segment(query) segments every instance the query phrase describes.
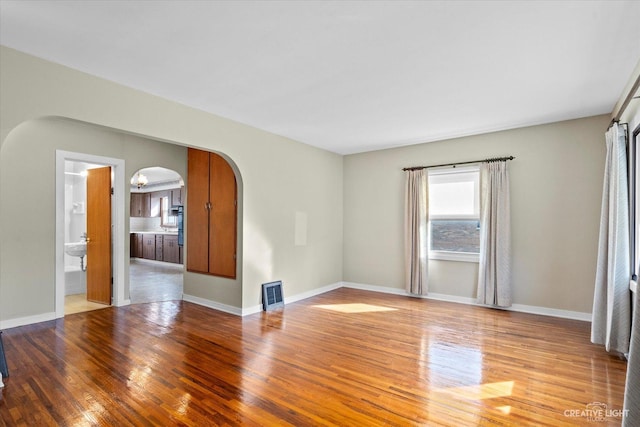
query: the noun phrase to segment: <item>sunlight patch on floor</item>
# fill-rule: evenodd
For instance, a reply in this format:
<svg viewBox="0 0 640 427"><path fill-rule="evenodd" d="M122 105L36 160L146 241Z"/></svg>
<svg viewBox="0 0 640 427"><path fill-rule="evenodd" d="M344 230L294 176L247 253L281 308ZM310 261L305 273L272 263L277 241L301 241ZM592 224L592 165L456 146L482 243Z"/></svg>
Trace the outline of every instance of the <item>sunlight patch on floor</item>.
<svg viewBox="0 0 640 427"><path fill-rule="evenodd" d="M368 304L358 303L352 303L348 304L340 304L320 305L316 305L312 307L346 313L357 313L376 312L395 311L398 309Z"/></svg>
<svg viewBox="0 0 640 427"><path fill-rule="evenodd" d="M76 294L65 296L65 315L73 314L83 312L95 310L105 308L110 306L108 305L102 304L89 301L86 298L86 294Z"/></svg>

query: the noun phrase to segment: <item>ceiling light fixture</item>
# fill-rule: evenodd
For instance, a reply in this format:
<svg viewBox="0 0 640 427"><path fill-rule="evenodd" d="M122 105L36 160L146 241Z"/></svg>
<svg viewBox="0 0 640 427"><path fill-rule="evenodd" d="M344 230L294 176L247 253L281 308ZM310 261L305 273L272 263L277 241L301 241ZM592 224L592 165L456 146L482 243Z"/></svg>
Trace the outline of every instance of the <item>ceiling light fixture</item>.
<svg viewBox="0 0 640 427"><path fill-rule="evenodd" d="M148 178L144 175L139 172L138 172L132 177L131 182L132 185L136 185L139 190L141 188L148 184Z"/></svg>

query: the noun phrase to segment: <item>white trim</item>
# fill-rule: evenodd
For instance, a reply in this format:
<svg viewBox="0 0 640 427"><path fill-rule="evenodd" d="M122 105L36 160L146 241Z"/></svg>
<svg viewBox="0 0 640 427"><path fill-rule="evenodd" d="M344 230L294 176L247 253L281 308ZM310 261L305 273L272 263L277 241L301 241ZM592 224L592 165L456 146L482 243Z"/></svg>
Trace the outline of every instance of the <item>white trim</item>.
<svg viewBox="0 0 640 427"><path fill-rule="evenodd" d="M112 209L113 235L113 273L114 277L112 301L112 305L117 306L129 305L130 301L125 298L125 257L128 262L125 252L125 185L129 185L125 178L125 160L81 153L70 152L56 149L56 170L55 175L56 179L55 186L56 213L55 238L55 318L64 318L64 298L65 294L64 283L64 213L65 181L64 177L65 161L75 161L99 164L112 167L114 178L114 201Z"/></svg>
<svg viewBox="0 0 640 427"><path fill-rule="evenodd" d="M460 252L444 251L429 251L428 258L431 260L442 260L447 261L466 262L479 263L479 254L477 253Z"/></svg>
<svg viewBox="0 0 640 427"><path fill-rule="evenodd" d="M536 306L518 304L514 304L508 308L502 308L477 304L475 298L464 297L460 296L432 293L425 296L419 296L411 295L403 289L377 286L357 283L343 282L343 287L400 295L450 302L483 307L502 309L508 311L520 312L539 315L586 321L590 322L592 317L591 313L579 312Z"/></svg>
<svg viewBox="0 0 640 427"><path fill-rule="evenodd" d="M189 302L213 309L235 315L240 316L242 315L242 309L237 307L228 305L211 300L207 299L186 294L183 294L182 300Z"/></svg>
<svg viewBox="0 0 640 427"><path fill-rule="evenodd" d="M378 292L396 295L405 296L415 296L410 294L403 289L398 288L386 287L358 283L350 282L342 282L342 287L369 291ZM419 298L423 298L425 297L414 295Z"/></svg>
<svg viewBox="0 0 640 427"><path fill-rule="evenodd" d="M580 312L557 309L537 306L533 306L517 304L513 304L508 310L510 311L521 312L532 314L547 316L570 319L591 322L592 318L592 313Z"/></svg>
<svg viewBox="0 0 640 427"><path fill-rule="evenodd" d="M214 301L185 294L183 296L183 300L187 301L229 313L241 316L245 316L261 312L263 309L261 304L241 309L237 307L221 304ZM284 298L285 305L316 296L343 287L343 282L337 282L332 284L288 297ZM286 293L286 288L283 284L283 293Z"/></svg>
<svg viewBox="0 0 640 427"><path fill-rule="evenodd" d="M291 296L287 297L286 294L286 288L283 284L283 292L285 295L284 300L285 306L292 303L306 299L332 291L343 287L343 282L337 282L335 283ZM262 305L257 305L252 307L246 308L242 310L242 316L244 316L257 313L263 310Z"/></svg>
<svg viewBox="0 0 640 427"><path fill-rule="evenodd" d="M36 315L18 318L3 320L5 321L0 321L0 329L4 330L16 327L28 325L43 322L54 320L56 319L56 312L45 313Z"/></svg>
<svg viewBox="0 0 640 427"><path fill-rule="evenodd" d="M285 298L285 305L326 293L343 287L348 288L403 296L420 298L484 307L531 314L585 321L591 321L591 313L578 312L530 305L515 304L508 308L502 308L477 304L475 298L435 293L424 296L411 295L403 289L350 282L337 282L326 286ZM263 306L257 305L243 309L192 295L183 294L182 300L238 316L245 316L261 312ZM0 329L6 329L56 319L55 313L47 313L40 315L8 320L0 322ZM119 304L113 304L119 307L130 304L130 300L124 300Z"/></svg>
<svg viewBox="0 0 640 427"><path fill-rule="evenodd" d="M295 302L306 299L332 291L343 287L343 282L337 282L332 284L294 295L289 297L285 296L284 300L286 305ZM283 292L287 290L285 288Z"/></svg>
<svg viewBox="0 0 640 427"><path fill-rule="evenodd" d="M262 305L257 305L247 308L243 308L240 315L244 317L245 316L255 314L260 312L263 310Z"/></svg>
<svg viewBox="0 0 640 427"><path fill-rule="evenodd" d="M633 280L631 281L630 282L630 288L631 292L636 293L637 291L638 282Z"/></svg>

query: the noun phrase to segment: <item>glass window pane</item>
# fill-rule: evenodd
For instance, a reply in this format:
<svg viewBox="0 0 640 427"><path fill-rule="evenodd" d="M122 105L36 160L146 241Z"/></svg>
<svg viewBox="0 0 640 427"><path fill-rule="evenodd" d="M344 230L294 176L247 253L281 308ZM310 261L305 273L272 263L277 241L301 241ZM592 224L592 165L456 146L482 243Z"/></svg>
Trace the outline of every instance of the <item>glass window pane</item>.
<svg viewBox="0 0 640 427"><path fill-rule="evenodd" d="M435 251L465 252L470 253L479 253L480 240L479 237L479 221L475 220L430 220L431 231L430 236L430 250Z"/></svg>
<svg viewBox="0 0 640 427"><path fill-rule="evenodd" d="M472 171L458 172L433 173L429 175L429 213L430 217L440 217L439 219L445 219L441 217L456 218L465 217L479 217L479 173L477 169Z"/></svg>
<svg viewBox="0 0 640 427"><path fill-rule="evenodd" d="M429 190L429 211L430 215L448 216L455 215L475 215L475 193L474 182L466 182L457 182L442 184L430 185Z"/></svg>

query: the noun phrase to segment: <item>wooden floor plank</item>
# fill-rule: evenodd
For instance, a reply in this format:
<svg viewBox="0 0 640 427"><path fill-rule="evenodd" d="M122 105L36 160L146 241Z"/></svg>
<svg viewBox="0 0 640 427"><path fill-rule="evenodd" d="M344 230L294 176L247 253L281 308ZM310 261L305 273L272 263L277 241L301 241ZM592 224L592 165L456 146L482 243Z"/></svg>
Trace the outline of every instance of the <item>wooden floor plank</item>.
<svg viewBox="0 0 640 427"><path fill-rule="evenodd" d="M185 425L189 426L226 425L387 425L391 426L422 425L464 426L469 425L584 425L591 421L575 414L598 402L613 410L622 409L626 363L589 342L589 323L348 289L341 289L289 305L282 310L241 318L185 302L171 301L110 308L71 315L64 319L5 330L3 336L10 376L0 391L0 426L54 425ZM597 425L619 425L620 418L610 417Z"/></svg>

